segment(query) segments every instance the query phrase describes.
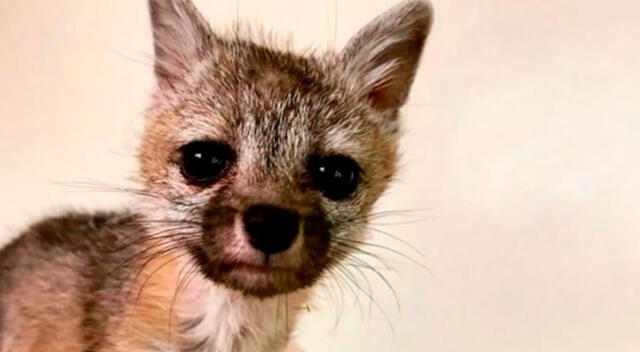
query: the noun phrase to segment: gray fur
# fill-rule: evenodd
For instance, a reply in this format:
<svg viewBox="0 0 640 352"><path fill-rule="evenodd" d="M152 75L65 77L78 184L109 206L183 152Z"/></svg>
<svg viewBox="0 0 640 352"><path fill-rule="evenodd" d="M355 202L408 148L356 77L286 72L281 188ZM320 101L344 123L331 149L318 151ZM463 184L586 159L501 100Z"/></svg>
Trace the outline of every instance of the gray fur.
<svg viewBox="0 0 640 352"><path fill-rule="evenodd" d="M134 215L123 213L106 213L88 214L71 213L48 219L32 226L17 239L5 247L0 254L0 352L13 351L12 345L20 346L23 340L32 339L31 335L36 334L46 338L54 338L58 323L68 327L75 327L79 335L77 339L87 351L108 350L108 341L104 339L110 327L120 322L127 302L123 300L127 295L137 262L129 260L143 249L136 246L120 246L142 231Z"/></svg>
<svg viewBox="0 0 640 352"><path fill-rule="evenodd" d="M241 35L222 36L214 33L189 0L149 0L156 58L157 85L139 153L142 188L135 212L128 214L69 214L36 224L0 252L0 352L13 351L16 345L28 351L40 351L48 339L65 336L66 340L56 343L70 351L122 351L122 329L129 307L136 304L134 288L140 286L138 274L146 265L145 257L176 252L197 268L198 276L255 300L293 294L313 286L332 266L338 265L351 250L345 243L364 237L371 209L396 173L398 110L405 103L431 23L431 8L426 2L415 0L402 2L361 30L340 54L306 55L277 49ZM278 254L263 259L270 265L299 268L294 274L273 275L261 281L246 281L228 269L229 252L244 253L234 226L240 213L253 204L271 204L297 212L303 220L304 241L297 252ZM230 145L236 156L219 181L209 187L199 187L184 181L178 162L180 148L191 141L212 140ZM362 170L362 180L352 197L341 201L330 200L312 185L308 168L310 158L342 154L355 160ZM259 338L259 328L244 326L233 340L233 350L244 351L243 342ZM180 350L209 351L216 342L213 338L199 336L185 342ZM289 335L288 327L281 335L268 337L256 345L274 351L282 349ZM178 325L187 336L203 324L204 316L196 315L183 319ZM166 341L151 342L145 351L164 350Z"/></svg>

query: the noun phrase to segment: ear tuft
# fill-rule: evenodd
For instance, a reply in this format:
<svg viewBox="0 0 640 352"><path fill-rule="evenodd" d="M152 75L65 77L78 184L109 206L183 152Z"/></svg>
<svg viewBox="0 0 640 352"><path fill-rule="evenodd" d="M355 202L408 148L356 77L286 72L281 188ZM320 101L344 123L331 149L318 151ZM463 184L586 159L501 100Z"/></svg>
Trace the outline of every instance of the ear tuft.
<svg viewBox="0 0 640 352"><path fill-rule="evenodd" d="M155 71L160 89L173 88L178 81L193 68L196 63L212 50L214 39L213 33L209 25L197 10L190 0L149 0L149 7L153 32L155 59Z"/></svg>
<svg viewBox="0 0 640 352"><path fill-rule="evenodd" d="M358 32L349 42L341 54L341 60L348 74L354 77L357 92L363 98L367 99L374 108L382 111L399 108L406 102L426 39L430 30L432 22L432 7L428 2L419 0L408 0L397 5L375 19Z"/></svg>

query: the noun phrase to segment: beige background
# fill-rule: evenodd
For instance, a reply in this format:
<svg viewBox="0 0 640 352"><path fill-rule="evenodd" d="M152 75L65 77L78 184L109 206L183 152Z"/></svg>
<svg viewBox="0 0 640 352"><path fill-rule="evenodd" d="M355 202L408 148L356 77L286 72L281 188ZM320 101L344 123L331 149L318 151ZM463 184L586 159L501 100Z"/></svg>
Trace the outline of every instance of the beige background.
<svg viewBox="0 0 640 352"><path fill-rule="evenodd" d="M370 310L363 294L361 310L345 290L343 304L336 288L324 295L298 332L303 346L310 351L563 351L639 351L640 345L640 170L638 156L640 145L640 8L638 1L436 0L437 21L409 105L405 110L404 169L399 181L381 204L381 209L429 209L416 214L386 219L379 222L405 222L401 225L378 225L422 250L432 275L392 253L386 254L399 273L386 272L399 296L401 310L395 308L393 296L375 276L369 276L377 300L393 326L393 332L375 305ZM92 180L121 186L135 169L133 154L152 83L149 32L145 1L1 0L0 5L0 241L6 241L30 221L68 207L107 208L127 203L122 196L62 186L56 183ZM227 1L200 0L195 2L215 24L225 26L235 17L263 23L281 33L292 32L298 44L340 47L357 28L394 3L394 0L268 1L253 0ZM373 239L419 259L411 248L378 234Z"/></svg>

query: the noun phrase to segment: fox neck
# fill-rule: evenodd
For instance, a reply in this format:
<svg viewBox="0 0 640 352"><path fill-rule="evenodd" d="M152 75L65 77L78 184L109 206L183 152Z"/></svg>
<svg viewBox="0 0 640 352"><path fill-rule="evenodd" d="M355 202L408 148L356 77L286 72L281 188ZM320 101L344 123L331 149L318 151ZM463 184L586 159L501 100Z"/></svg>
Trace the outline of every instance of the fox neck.
<svg viewBox="0 0 640 352"><path fill-rule="evenodd" d="M289 345L289 338L296 322L298 314L305 306L311 292L307 290L265 298L252 297L216 284L199 274L184 280L180 280L182 266L178 264L146 269L153 274L142 280L144 287L136 291L140 292L133 316L133 328L128 331L138 331L135 346L164 346L163 351L252 352L282 352ZM166 260L157 261L166 264Z"/></svg>
<svg viewBox="0 0 640 352"><path fill-rule="evenodd" d="M209 346L203 351L240 352L283 351L288 344L289 338L299 312L306 299L306 293L295 293L287 295L282 295L264 299L246 296L238 292L215 285L202 278L201 287L207 287L195 299L183 303L182 320L188 324L190 320L194 325L184 332L191 340Z"/></svg>

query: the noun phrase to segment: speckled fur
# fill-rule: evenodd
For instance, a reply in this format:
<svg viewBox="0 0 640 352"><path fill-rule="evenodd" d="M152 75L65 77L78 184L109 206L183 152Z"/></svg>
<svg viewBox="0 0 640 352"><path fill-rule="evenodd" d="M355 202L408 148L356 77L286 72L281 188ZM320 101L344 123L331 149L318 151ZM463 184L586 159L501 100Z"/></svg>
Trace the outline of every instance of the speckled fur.
<svg viewBox="0 0 640 352"><path fill-rule="evenodd" d="M149 0L155 45L157 85L139 152L142 186L134 210L118 213L68 214L36 224L0 252L0 352L18 351L261 352L283 351L289 344L298 311L304 307L316 282L349 251L344 241L362 239L372 207L395 175L400 107L405 104L431 22L431 6L420 0L405 1L379 17L354 36L342 52L302 56L234 30L230 35L215 34L189 0ZM247 246L238 215L254 204L269 204L297 212L302 220L301 233L289 250L266 257ZM232 147L235 157L221 179L207 188L186 182L179 168L180 148L189 142L204 140L220 141ZM310 158L342 154L355 160L362 170L361 182L351 198L334 202L314 188L308 169ZM266 263L269 267L289 269L261 276L238 274L229 264L240 261Z"/></svg>

